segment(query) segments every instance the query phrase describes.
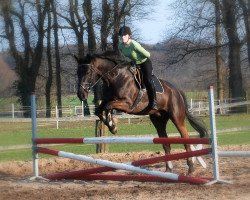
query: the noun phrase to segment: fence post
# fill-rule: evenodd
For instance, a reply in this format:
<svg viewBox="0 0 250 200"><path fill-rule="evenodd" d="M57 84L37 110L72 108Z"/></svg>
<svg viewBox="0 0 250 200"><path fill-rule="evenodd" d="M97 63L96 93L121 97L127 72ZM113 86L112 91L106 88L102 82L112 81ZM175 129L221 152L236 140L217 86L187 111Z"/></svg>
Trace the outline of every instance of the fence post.
<svg viewBox="0 0 250 200"><path fill-rule="evenodd" d="M84 103L85 102L81 101L82 111L82 117L84 117Z"/></svg>
<svg viewBox="0 0 250 200"><path fill-rule="evenodd" d="M95 136L98 137L107 136L107 133L105 124L100 120L96 120ZM96 144L96 153L107 153L108 151L108 144Z"/></svg>
<svg viewBox="0 0 250 200"><path fill-rule="evenodd" d="M15 110L13 102L12 104L12 119L16 118L15 117Z"/></svg>
<svg viewBox="0 0 250 200"><path fill-rule="evenodd" d="M58 107L57 105L55 109L56 109L55 113L56 111L55 115L56 113L56 119L57 129L59 129L59 112Z"/></svg>

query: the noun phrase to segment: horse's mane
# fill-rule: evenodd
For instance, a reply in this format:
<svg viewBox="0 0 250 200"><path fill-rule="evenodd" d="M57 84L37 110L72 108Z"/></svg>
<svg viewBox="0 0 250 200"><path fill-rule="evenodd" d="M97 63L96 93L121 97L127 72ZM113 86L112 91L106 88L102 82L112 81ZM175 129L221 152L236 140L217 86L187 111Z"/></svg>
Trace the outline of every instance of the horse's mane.
<svg viewBox="0 0 250 200"><path fill-rule="evenodd" d="M125 56L122 56L119 52L113 51L106 51L106 52L99 54L95 54L94 57L101 58L109 60L113 62L117 65L119 65L119 67L125 67L123 66L127 65L131 63L123 57Z"/></svg>

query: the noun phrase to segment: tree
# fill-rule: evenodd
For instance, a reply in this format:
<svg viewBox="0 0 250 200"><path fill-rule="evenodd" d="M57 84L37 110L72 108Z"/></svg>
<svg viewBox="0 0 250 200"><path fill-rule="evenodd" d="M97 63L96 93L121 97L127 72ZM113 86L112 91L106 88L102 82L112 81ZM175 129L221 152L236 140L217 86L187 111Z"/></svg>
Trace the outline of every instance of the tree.
<svg viewBox="0 0 250 200"><path fill-rule="evenodd" d="M224 63L222 55L222 30L220 6L220 4L219 0L215 0L215 30L216 48L216 63L217 81L217 97L222 103L224 99L225 81ZM221 110L222 109L218 109L219 114Z"/></svg>
<svg viewBox="0 0 250 200"><path fill-rule="evenodd" d="M78 57L83 57L85 53L84 36L84 32L86 29L87 28L83 26L86 24L86 20L84 20L84 16L80 12L78 0L68 0L68 5L69 5L67 10L63 10L66 12L57 12L57 15L61 18L66 22L68 23L68 26L64 25L61 25L60 28L68 30L73 30L73 31L75 34L77 47L78 53Z"/></svg>
<svg viewBox="0 0 250 200"><path fill-rule="evenodd" d="M83 10L86 18L87 24L88 40L88 50L90 53L94 53L96 50L96 38L94 28L93 18L92 9L92 5L91 0L84 0L83 6Z"/></svg>
<svg viewBox="0 0 250 200"><path fill-rule="evenodd" d="M237 31L237 14L235 8L236 10L237 5L235 0L222 0L222 10L223 20L228 39L229 52L228 56L229 64L229 85L231 92L231 97L234 98L244 97L245 96L245 92L243 88L242 82L241 65L241 57L240 53L241 45L239 37Z"/></svg>
<svg viewBox="0 0 250 200"><path fill-rule="evenodd" d="M3 19L4 27L4 33L3 37L8 41L11 54L15 60L16 66L16 70L18 77L18 81L16 82L17 90L17 94L19 98L24 110L27 110L27 106L30 106L30 95L35 92L36 81L41 63L43 52L44 27L46 14L48 10L49 0L37 0L33 3L27 0L18 0L14 1L8 0L1 2L0 7ZM25 116L30 116L30 112L25 112Z"/></svg>
<svg viewBox="0 0 250 200"><path fill-rule="evenodd" d="M178 16L182 16L181 20L185 21L179 24L179 28L175 33L174 38L178 37L186 40L187 44L186 47L182 48L176 60L179 60L190 57L195 53L199 53L205 50L211 50L216 49L217 51L216 55L218 80L218 95L222 97L222 83L225 82L221 79L226 75L221 68L222 60L222 47L228 47L228 51L224 50L224 54L228 53L229 81L230 97L235 98L246 96L245 95L242 82L241 61L241 55L240 53L242 41L240 39L238 34L240 21L240 13L238 8L237 0L224 0L196 1L188 2L183 0L177 5L180 12ZM201 45L196 46L192 45L197 43L206 41L207 45L203 48L200 49ZM217 31L214 38L213 34L214 30ZM216 6L216 9L210 9L212 6ZM221 32L219 28L223 28ZM220 21L221 20L221 24L219 27ZM222 21L221 18L220 20L222 14Z"/></svg>
<svg viewBox="0 0 250 200"><path fill-rule="evenodd" d="M110 17L111 9L110 5L107 0L102 0L102 8L101 25L100 32L101 42L100 46L102 51L106 51L108 46L107 38L108 38L111 27L110 24Z"/></svg>
<svg viewBox="0 0 250 200"><path fill-rule="evenodd" d="M248 0L238 0L243 13L243 18L245 26L246 33L246 37L245 37L246 39L248 55L248 65L250 68L250 1Z"/></svg>
<svg viewBox="0 0 250 200"><path fill-rule="evenodd" d="M57 11L56 7L55 2L54 0L51 1L51 6L53 14L54 24L53 22L54 32L54 40L55 52L56 74L56 78L57 96L57 104L59 113L59 117L62 117L62 107L61 90L61 69L60 56L59 47L58 30L58 24L57 15Z"/></svg>
<svg viewBox="0 0 250 200"><path fill-rule="evenodd" d="M53 76L53 72L51 50L51 35L52 19L51 12L49 12L47 13L48 17L48 21L47 38L47 47L46 51L47 55L48 71L48 76L46 82L45 92L46 104L46 117L51 117L51 91Z"/></svg>

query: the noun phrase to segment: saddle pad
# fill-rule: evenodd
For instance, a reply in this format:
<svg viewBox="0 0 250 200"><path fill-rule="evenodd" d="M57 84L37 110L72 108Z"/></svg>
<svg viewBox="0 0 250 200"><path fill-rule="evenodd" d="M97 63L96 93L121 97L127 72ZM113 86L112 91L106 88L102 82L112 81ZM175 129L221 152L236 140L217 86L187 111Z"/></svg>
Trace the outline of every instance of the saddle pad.
<svg viewBox="0 0 250 200"><path fill-rule="evenodd" d="M164 90L160 81L154 74L153 77L153 82L155 86L156 92L163 93L164 91Z"/></svg>

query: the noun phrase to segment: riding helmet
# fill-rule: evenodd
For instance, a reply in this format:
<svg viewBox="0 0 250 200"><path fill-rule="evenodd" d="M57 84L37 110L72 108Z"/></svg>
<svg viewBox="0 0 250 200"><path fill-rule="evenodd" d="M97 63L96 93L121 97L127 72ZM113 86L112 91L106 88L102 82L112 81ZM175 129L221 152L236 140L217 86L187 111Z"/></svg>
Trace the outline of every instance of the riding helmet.
<svg viewBox="0 0 250 200"><path fill-rule="evenodd" d="M128 35L126 34L131 35L132 35L131 29L130 28L126 26L122 26L119 30L119 36Z"/></svg>

